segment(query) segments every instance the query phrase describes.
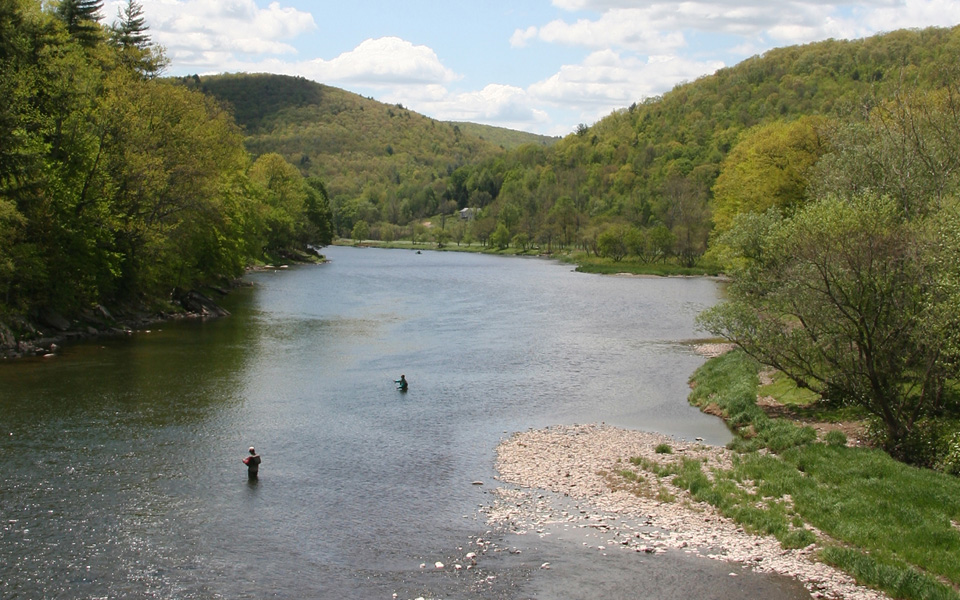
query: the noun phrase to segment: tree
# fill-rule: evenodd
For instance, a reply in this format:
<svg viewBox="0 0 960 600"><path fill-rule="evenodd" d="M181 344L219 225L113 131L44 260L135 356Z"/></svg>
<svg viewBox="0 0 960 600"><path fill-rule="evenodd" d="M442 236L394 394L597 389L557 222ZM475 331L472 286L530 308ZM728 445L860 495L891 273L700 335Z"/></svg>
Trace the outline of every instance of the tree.
<svg viewBox="0 0 960 600"><path fill-rule="evenodd" d="M497 226L492 235L490 235L490 243L501 250L507 249L509 246L511 237L507 226L501 222Z"/></svg>
<svg viewBox="0 0 960 600"><path fill-rule="evenodd" d="M101 40L101 28L99 22L101 18L102 0L61 0L56 9L56 14L65 24L69 33L84 46L93 46Z"/></svg>
<svg viewBox="0 0 960 600"><path fill-rule="evenodd" d="M512 237L512 243L514 247L526 252L530 245L529 235L524 232L521 232Z"/></svg>
<svg viewBox="0 0 960 600"><path fill-rule="evenodd" d="M122 48L145 50L150 47L150 36L146 33L148 29L144 18L142 5L134 0L127 0L126 4L118 10L117 19L112 28L114 42Z"/></svg>
<svg viewBox="0 0 960 600"><path fill-rule="evenodd" d="M867 114L865 119L838 124L830 132L831 143L837 149L816 165L811 195L822 198L834 193L853 194L869 190L896 199L903 214L911 219L938 209L944 199L960 192L960 100L954 88L927 93L899 92L895 98L876 107Z"/></svg>
<svg viewBox="0 0 960 600"><path fill-rule="evenodd" d="M825 398L862 407L882 423L886 448L906 459L903 444L920 418L937 414L943 407L945 381L957 378L960 317L960 215L955 207L927 221L902 220L896 201L870 194L846 200L832 198L806 206L790 219L768 220L761 226L749 219L742 231L737 219L728 235L741 235L740 242L727 242L727 248L743 248L730 290L729 301L705 312L700 318L701 326L732 341L763 364L774 367Z"/></svg>
<svg viewBox="0 0 960 600"><path fill-rule="evenodd" d="M120 49L122 60L129 66L147 76L154 76L159 74L167 64L167 60L159 50L152 45L147 26L144 18L142 5L134 0L127 0L126 4L118 10L117 19L110 28L112 43Z"/></svg>
<svg viewBox="0 0 960 600"><path fill-rule="evenodd" d="M355 223L351 233L351 236L358 246L365 238L366 240L369 236L370 230L369 224L365 220L360 220Z"/></svg>
<svg viewBox="0 0 960 600"><path fill-rule="evenodd" d="M672 231L663 224L658 224L649 229L647 233L651 256L653 261L658 261L663 262L670 256L676 243L676 237Z"/></svg>
<svg viewBox="0 0 960 600"><path fill-rule="evenodd" d="M332 243L334 233L332 213L330 208L329 197L323 180L319 177L310 177L305 180L307 193L305 201L306 217L312 226L312 230L309 234L306 243L321 246L326 246Z"/></svg>
<svg viewBox="0 0 960 600"><path fill-rule="evenodd" d="M735 215L744 212L762 213L772 206L789 211L800 205L805 197L810 168L829 148L819 130L825 125L822 117L805 117L789 123L779 121L756 127L746 132L724 161L721 171L714 185L712 207L716 233L722 232L729 228Z"/></svg>
<svg viewBox="0 0 960 600"><path fill-rule="evenodd" d="M627 237L629 230L627 226L620 224L615 224L608 227L601 232L598 237L597 242L600 254L605 257L611 258L615 262L619 262L628 254Z"/></svg>
<svg viewBox="0 0 960 600"><path fill-rule="evenodd" d="M308 223L307 214L308 187L298 169L277 153L269 153L258 158L250 168L249 176L251 181L259 186L262 192L266 209L266 223L268 231L267 250L271 252L282 252L295 249L302 249L306 242L304 231Z"/></svg>

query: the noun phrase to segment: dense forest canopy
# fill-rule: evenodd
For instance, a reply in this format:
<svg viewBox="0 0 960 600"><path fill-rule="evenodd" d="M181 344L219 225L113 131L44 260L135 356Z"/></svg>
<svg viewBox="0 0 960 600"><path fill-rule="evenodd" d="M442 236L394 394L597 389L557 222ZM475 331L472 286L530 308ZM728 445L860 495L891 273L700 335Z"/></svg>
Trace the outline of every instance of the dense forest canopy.
<svg viewBox="0 0 960 600"><path fill-rule="evenodd" d="M167 303L183 291L241 274L244 267L270 253L298 252L307 245L330 242L330 216L322 180L306 180L294 166L283 173L282 185L262 174L278 167L270 154L252 162L232 115L213 99L158 77L166 63L161 51L151 44L139 3L129 0L110 26L102 23L102 3L88 0L63 0L48 10L37 0L11 0L0 3L0 91L6 101L0 106L0 314L30 315L53 310L71 316L101 304L110 306Z"/></svg>

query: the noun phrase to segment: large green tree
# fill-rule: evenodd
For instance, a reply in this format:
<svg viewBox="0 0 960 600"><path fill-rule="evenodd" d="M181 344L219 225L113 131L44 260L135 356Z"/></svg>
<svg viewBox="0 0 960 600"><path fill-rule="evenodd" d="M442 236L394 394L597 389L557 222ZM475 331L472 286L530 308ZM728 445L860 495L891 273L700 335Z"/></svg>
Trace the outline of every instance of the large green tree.
<svg viewBox="0 0 960 600"><path fill-rule="evenodd" d="M701 326L732 341L762 363L774 367L828 399L855 404L867 410L882 423L886 444L893 453L904 453L903 444L921 418L936 415L945 407L944 383L959 376L957 357L960 344L960 237L960 215L953 204L930 219L907 221L894 200L868 193L848 199L831 198L808 205L787 219L746 214L734 221L725 241L728 248L738 248L741 260L729 290L729 300L700 316Z"/></svg>
<svg viewBox="0 0 960 600"><path fill-rule="evenodd" d="M70 34L84 45L89 46L95 45L101 38L102 33L100 23L103 0L61 0L56 6L56 14L65 24Z"/></svg>
<svg viewBox="0 0 960 600"><path fill-rule="evenodd" d="M135 0L127 0L126 4L119 8L117 17L110 29L110 39L120 49L122 60L129 66L147 76L155 76L163 70L167 63L161 52L152 44L147 25L143 13L143 6Z"/></svg>
<svg viewBox="0 0 960 600"><path fill-rule="evenodd" d="M811 169L820 157L828 152L830 146L821 131L826 121L821 117L805 117L791 122L776 121L747 130L725 159L713 188L712 213L716 233L728 230L735 215L745 212L764 212L773 206L790 212L805 200Z"/></svg>

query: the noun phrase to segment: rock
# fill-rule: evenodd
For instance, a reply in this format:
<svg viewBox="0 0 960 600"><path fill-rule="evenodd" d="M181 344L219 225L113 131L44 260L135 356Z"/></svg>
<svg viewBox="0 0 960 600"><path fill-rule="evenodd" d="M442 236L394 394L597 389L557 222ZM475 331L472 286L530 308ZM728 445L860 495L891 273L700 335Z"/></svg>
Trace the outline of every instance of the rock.
<svg viewBox="0 0 960 600"><path fill-rule="evenodd" d="M54 328L60 331L65 331L71 328L71 322L58 313L49 309L41 309L38 318L40 323Z"/></svg>
<svg viewBox="0 0 960 600"><path fill-rule="evenodd" d="M195 291L188 291L177 296L177 300L186 311L205 317L220 317L229 315L230 313L218 305L205 295Z"/></svg>

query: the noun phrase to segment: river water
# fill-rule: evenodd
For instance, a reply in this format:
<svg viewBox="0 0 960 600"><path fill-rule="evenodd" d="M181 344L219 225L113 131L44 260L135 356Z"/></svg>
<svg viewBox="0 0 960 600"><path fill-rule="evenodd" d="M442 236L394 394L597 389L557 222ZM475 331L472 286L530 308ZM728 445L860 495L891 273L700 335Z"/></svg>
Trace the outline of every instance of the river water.
<svg viewBox="0 0 960 600"><path fill-rule="evenodd" d="M726 564L671 555L640 560L624 553L601 560L562 543L491 532L477 508L492 503L495 446L513 431L556 424L602 422L724 444L731 436L721 422L687 405L687 377L704 361L691 350L696 313L718 301L718 284L708 279L617 278L581 274L553 261L464 254L334 247L327 250L330 263L251 274L251 285L227 298L230 318L165 324L152 331L70 346L53 358L4 362L0 371L0 598L417 598L571 598L592 596L599 589L609 598L749 597L799 588L778 578L745 575L734 581ZM479 569L456 573L431 567L461 555L481 535L521 552L491 552ZM241 459L253 444L263 457L259 482L249 484ZM409 392L400 394L393 383L402 372L410 382ZM547 560L563 568L538 569Z"/></svg>

